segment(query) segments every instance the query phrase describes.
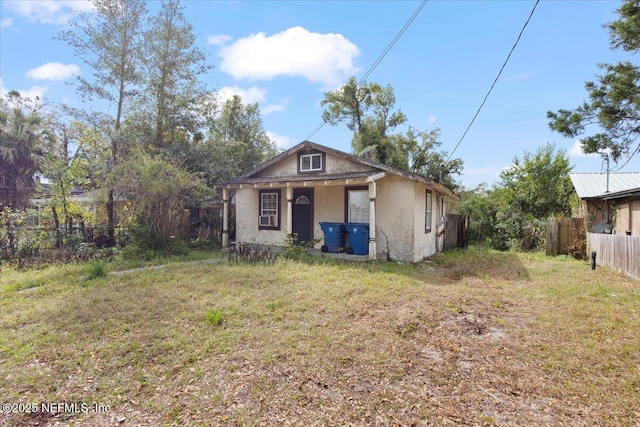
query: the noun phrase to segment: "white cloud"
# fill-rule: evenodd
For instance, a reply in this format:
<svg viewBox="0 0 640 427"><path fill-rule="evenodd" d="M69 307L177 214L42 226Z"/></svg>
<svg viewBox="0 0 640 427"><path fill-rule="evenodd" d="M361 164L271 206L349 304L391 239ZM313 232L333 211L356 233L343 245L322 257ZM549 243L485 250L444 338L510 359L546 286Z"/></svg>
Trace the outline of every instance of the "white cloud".
<svg viewBox="0 0 640 427"><path fill-rule="evenodd" d="M437 120L438 119L434 116L429 116L428 119L428 123L431 124L435 123Z"/></svg>
<svg viewBox="0 0 640 427"><path fill-rule="evenodd" d="M255 86L245 90L236 86L228 87L230 86L225 86L218 91L217 96L218 103L223 103L236 95L241 96L243 104L252 104L256 103L263 104L266 100L266 90ZM261 114L266 115L272 113L272 112L283 111L288 103L288 99L284 98L279 104L271 104L263 106L260 106L260 110Z"/></svg>
<svg viewBox="0 0 640 427"><path fill-rule="evenodd" d="M277 147L282 148L284 149L289 148L293 145L293 141L291 137L275 134L277 133L270 132L266 132L270 139L275 143Z"/></svg>
<svg viewBox="0 0 640 427"><path fill-rule="evenodd" d="M0 21L0 27L8 27L12 25L13 24L13 20L10 18L5 18Z"/></svg>
<svg viewBox="0 0 640 427"><path fill-rule="evenodd" d="M217 94L217 98L221 103L233 98L234 95L237 95L241 97L244 104L250 104L264 102L265 100L266 90L258 87L257 86L253 86L246 90L236 86L228 87L230 86L225 86L219 90Z"/></svg>
<svg viewBox="0 0 640 427"><path fill-rule="evenodd" d="M599 155L597 154L587 154L582 151L581 140L577 139L572 146L568 151L569 156L572 158L596 157Z"/></svg>
<svg viewBox="0 0 640 427"><path fill-rule="evenodd" d="M211 45L223 45L229 41L232 40L232 36L225 35L219 34L221 35L208 35L207 38L207 43Z"/></svg>
<svg viewBox="0 0 640 427"><path fill-rule="evenodd" d="M26 76L36 80L64 80L75 75L80 75L80 68L74 64L70 64L66 65L61 63L54 62L50 62L38 67L27 71Z"/></svg>
<svg viewBox="0 0 640 427"><path fill-rule="evenodd" d="M340 86L348 76L357 74L358 69L352 62L360 53L358 47L340 34L329 33L325 34L313 33L301 27L294 27L268 37L262 32L242 38L227 46L221 47L220 54L222 61L220 69L237 79L268 80L280 76L300 76L312 82L322 83L328 88L335 88Z"/></svg>
<svg viewBox="0 0 640 427"><path fill-rule="evenodd" d="M94 10L93 2L87 0L5 0L4 3L6 7L33 22L52 24L62 24L68 21L68 20L74 12L88 12Z"/></svg>
<svg viewBox="0 0 640 427"><path fill-rule="evenodd" d="M18 90L21 96L27 98L32 98L32 99L37 97L41 99L45 96L44 95L49 88L45 86L34 86L27 90ZM5 96L10 91L4 87L2 77L0 77L0 96Z"/></svg>
<svg viewBox="0 0 640 427"><path fill-rule="evenodd" d="M261 107L261 113L264 115L271 114L269 113L275 112L284 111L288 101L289 100L285 99L279 104L270 104L263 107Z"/></svg>

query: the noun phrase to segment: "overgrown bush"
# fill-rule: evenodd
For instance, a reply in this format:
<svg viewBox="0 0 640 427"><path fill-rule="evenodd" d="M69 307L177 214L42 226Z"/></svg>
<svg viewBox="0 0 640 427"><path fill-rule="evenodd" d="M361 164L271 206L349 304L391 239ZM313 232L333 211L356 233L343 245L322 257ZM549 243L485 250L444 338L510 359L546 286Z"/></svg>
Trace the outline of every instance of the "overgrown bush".
<svg viewBox="0 0 640 427"><path fill-rule="evenodd" d="M135 222L132 228L133 242L142 252L155 251L173 253L180 249L177 244L185 233L185 228L188 224L188 213L185 208L209 196L210 190L195 176L166 160L140 153L134 153L128 161L117 166L114 175L116 179L114 185L121 194L130 200Z"/></svg>
<svg viewBox="0 0 640 427"><path fill-rule="evenodd" d="M314 247L321 239L313 239L309 242L305 242L302 244L296 244L297 236L295 233L292 235L290 235L285 238L284 247L284 257L288 259L297 260L308 260L310 257L308 250Z"/></svg>
<svg viewBox="0 0 640 427"><path fill-rule="evenodd" d="M256 245L238 244L228 250L228 260L231 262L236 262L257 263L261 262L268 263L274 262L278 255L272 252L270 247L263 247Z"/></svg>

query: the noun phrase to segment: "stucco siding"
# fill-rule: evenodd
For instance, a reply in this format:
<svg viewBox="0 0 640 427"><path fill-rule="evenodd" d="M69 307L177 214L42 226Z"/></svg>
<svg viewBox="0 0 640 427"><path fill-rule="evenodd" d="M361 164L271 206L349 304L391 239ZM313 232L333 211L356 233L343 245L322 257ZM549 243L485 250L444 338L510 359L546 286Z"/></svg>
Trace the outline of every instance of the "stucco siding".
<svg viewBox="0 0 640 427"><path fill-rule="evenodd" d="M389 259L408 262L413 262L415 220L414 219L414 209L410 208L415 204L415 190L412 182L395 177L387 177L377 182L376 215L376 239L378 256L388 251Z"/></svg>
<svg viewBox="0 0 640 427"><path fill-rule="evenodd" d="M281 192L280 203L280 230L259 230L258 226L259 206L259 191L256 189L238 189L236 193L236 239L238 243L245 243L269 245L284 245L286 235L287 213L287 206L284 188Z"/></svg>
<svg viewBox="0 0 640 427"><path fill-rule="evenodd" d="M438 193L432 189L432 223L430 232L425 232L426 226L426 193L427 187L416 182L414 185L415 198L414 209L414 231L413 262L417 262L436 252L436 238L440 221L440 214L439 210L440 198Z"/></svg>
<svg viewBox="0 0 640 427"><path fill-rule="evenodd" d="M326 158L326 169L325 173L330 174L336 174L358 172L364 172L373 171L377 170L369 166L357 163L327 153ZM292 155L283 159L277 163L256 174L256 177L272 177L293 176L297 175L297 163L298 155Z"/></svg>
<svg viewBox="0 0 640 427"><path fill-rule="evenodd" d="M345 196L344 191L344 187L340 186L321 186L315 188L314 195L314 238L323 239L324 234L320 226L320 222L344 222L344 202ZM324 243L323 240L314 246L319 249Z"/></svg>
<svg viewBox="0 0 640 427"><path fill-rule="evenodd" d="M264 170L256 174L256 177L272 177L289 176L293 176L297 174L297 156L293 155L283 159L277 163L272 165Z"/></svg>

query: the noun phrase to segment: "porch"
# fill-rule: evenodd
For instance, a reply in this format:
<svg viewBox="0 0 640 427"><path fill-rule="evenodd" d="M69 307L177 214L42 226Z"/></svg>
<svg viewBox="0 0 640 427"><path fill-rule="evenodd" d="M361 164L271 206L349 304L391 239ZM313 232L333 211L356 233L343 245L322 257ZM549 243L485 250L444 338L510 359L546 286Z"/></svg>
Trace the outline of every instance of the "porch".
<svg viewBox="0 0 640 427"><path fill-rule="evenodd" d="M374 260L377 254L376 233L376 213L377 181L386 176L384 172L369 172L317 177L291 177L276 179L272 177L246 180L236 183L228 183L222 188L223 202L223 220L222 243L223 247L229 247L229 202L234 192L237 204L246 207L236 212L236 229L242 237L241 243L264 245L273 247L282 246L288 236L296 236L299 244L322 240L324 236L319 223L326 222L337 222L364 223L369 226L368 251L367 255L355 255L357 260L365 259ZM347 253L323 253L334 258L349 259ZM309 252L320 254L320 245L316 244Z"/></svg>

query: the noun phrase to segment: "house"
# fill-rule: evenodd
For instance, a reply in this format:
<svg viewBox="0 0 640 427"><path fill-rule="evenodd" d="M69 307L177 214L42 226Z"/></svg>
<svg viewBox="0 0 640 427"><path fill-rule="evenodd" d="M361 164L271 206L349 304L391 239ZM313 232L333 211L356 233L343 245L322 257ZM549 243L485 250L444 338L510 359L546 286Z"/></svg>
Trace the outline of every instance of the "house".
<svg viewBox="0 0 640 427"><path fill-rule="evenodd" d="M577 215L586 219L586 227L588 232L610 232L614 234L621 234L640 235L640 172L630 173L570 173L571 180L581 202Z"/></svg>
<svg viewBox="0 0 640 427"><path fill-rule="evenodd" d="M223 191L223 246L228 246L228 208L230 196L234 192L236 206L236 242L263 245L283 245L288 235L296 235L299 242L313 242L316 238L315 249L324 246L321 222L359 223L367 225L369 229L367 259L389 259L408 262L418 262L442 249L445 212L445 197L456 197L451 189L435 181L305 140L280 154L237 179L216 185Z"/></svg>

